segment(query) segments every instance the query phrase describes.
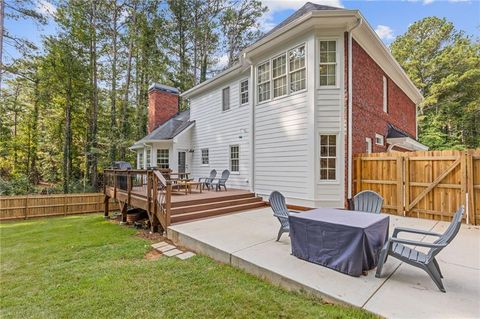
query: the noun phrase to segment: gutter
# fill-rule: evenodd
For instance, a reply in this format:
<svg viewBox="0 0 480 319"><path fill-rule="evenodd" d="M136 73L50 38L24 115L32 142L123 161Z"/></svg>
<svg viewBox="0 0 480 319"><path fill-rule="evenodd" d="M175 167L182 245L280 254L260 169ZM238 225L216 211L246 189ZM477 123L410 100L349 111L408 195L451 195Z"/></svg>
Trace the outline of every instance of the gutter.
<svg viewBox="0 0 480 319"><path fill-rule="evenodd" d="M352 31L357 28L360 27L363 22L363 18L360 17L357 22L354 26L347 30L348 34L348 129L347 127L348 133L348 169L347 173L348 177L347 186L348 184L347 196L348 200L352 198L352 163L353 159L352 152L352 110L353 100L352 102L353 93L352 82L353 84L352 75L352 67L353 63L352 50Z"/></svg>
<svg viewBox="0 0 480 319"><path fill-rule="evenodd" d="M254 114L255 110L254 111L255 99L255 93L254 76L255 70L253 64L249 59L244 59L250 66L249 90L251 92L249 105L250 109L249 133L250 155L250 179L249 183L251 192L255 192L255 188L254 184L255 180L254 176L255 170L254 165L255 167L255 149L254 144L255 126L254 122L255 118Z"/></svg>

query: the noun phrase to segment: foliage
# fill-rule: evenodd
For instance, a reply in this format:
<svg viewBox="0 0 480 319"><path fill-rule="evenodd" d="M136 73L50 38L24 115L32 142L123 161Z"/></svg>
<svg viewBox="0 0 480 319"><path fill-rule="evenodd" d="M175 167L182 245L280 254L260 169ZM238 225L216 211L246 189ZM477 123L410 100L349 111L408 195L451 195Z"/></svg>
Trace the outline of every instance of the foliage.
<svg viewBox="0 0 480 319"><path fill-rule="evenodd" d="M318 299L303 293L293 293L272 285L242 271L223 264L217 263L206 257L196 256L184 261L164 256L157 260L148 260L143 257L151 243L134 235L136 231L110 223L99 216L89 215L1 223L0 228L1 242L0 257L1 261L0 316L4 318L88 318L96 317L101 318L305 318L373 318L374 316L360 309L323 303Z"/></svg>
<svg viewBox="0 0 480 319"><path fill-rule="evenodd" d="M424 96L425 100L420 107L419 126L419 140L433 149L442 149L475 148L480 147L480 96L480 45L478 41L465 36L463 32L456 30L453 24L445 19L434 17L428 17L412 24L404 35L398 37L391 45L391 51Z"/></svg>

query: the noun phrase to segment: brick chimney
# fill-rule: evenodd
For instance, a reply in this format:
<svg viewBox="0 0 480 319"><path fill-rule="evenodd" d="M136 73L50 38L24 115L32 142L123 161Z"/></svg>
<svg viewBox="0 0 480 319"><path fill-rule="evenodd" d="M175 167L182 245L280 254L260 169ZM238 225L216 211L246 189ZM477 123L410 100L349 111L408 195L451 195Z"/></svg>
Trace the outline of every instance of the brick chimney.
<svg viewBox="0 0 480 319"><path fill-rule="evenodd" d="M179 90L173 87L168 86L160 84L154 83L149 87L148 94L148 122L147 127L148 133L150 133L159 126L165 122L169 119L179 111Z"/></svg>

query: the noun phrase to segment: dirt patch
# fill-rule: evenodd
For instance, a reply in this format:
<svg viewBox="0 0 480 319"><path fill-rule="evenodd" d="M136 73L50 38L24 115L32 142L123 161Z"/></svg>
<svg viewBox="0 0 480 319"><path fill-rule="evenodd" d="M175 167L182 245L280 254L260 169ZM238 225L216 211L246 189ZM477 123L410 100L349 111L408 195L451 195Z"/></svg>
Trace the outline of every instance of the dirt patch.
<svg viewBox="0 0 480 319"><path fill-rule="evenodd" d="M154 249L152 249L145 254L144 258L147 260L153 260L151 261L157 260L163 255L158 251Z"/></svg>
<svg viewBox="0 0 480 319"><path fill-rule="evenodd" d="M137 234L135 235L141 238L149 240L156 243L157 242L166 241L170 243L171 243L167 238L163 236L159 233L150 233L150 231L141 229L142 230L138 230Z"/></svg>

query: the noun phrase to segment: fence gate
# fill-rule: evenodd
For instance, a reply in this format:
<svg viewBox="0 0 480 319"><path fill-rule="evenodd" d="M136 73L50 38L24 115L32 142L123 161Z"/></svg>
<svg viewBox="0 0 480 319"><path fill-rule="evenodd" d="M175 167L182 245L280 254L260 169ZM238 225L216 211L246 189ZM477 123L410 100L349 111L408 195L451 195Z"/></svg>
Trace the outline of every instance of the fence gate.
<svg viewBox="0 0 480 319"><path fill-rule="evenodd" d="M385 203L384 207L387 213L430 219L449 221L457 209L462 205L467 207L465 222L472 224L480 224L480 212L477 204L480 199L480 150L461 151L451 150L449 151L425 151L404 153L396 152L365 154L361 154L355 157L354 182L356 192L368 189L378 192L384 197Z"/></svg>

